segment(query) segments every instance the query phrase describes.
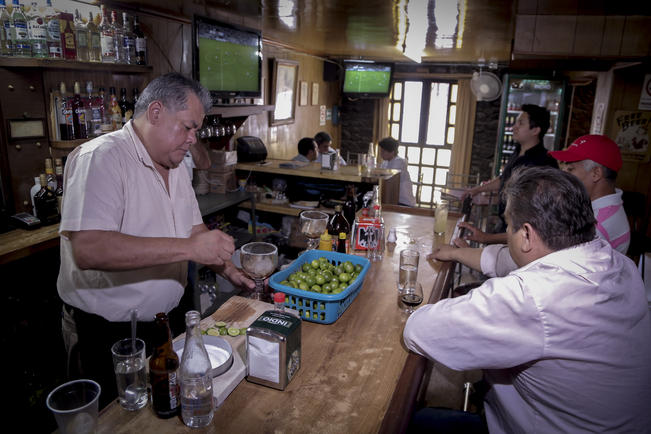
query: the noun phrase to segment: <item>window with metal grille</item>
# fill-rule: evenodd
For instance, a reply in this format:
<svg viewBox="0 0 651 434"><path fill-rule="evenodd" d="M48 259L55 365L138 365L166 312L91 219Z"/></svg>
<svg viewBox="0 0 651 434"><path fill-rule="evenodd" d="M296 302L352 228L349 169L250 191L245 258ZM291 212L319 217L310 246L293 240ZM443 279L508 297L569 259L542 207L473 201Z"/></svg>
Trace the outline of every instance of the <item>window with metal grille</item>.
<svg viewBox="0 0 651 434"><path fill-rule="evenodd" d="M432 80L424 79L422 80L396 80L393 85L388 110L389 134L399 142L398 155L408 160L408 168L418 206L431 209L440 197L441 188L445 186L447 174L450 168L452 147L454 143L458 86L457 81Z"/></svg>

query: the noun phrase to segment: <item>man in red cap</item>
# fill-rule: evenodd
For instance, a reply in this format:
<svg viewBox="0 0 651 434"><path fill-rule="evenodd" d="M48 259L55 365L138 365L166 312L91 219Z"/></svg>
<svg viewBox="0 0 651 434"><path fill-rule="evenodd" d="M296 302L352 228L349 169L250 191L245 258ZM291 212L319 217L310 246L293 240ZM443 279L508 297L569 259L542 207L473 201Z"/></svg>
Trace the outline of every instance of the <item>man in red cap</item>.
<svg viewBox="0 0 651 434"><path fill-rule="evenodd" d="M592 206L597 223L596 227L598 236L608 241L614 249L626 254L630 241L630 229L621 198L623 192L615 187L615 180L618 172L622 166L622 159L618 145L605 135L585 135L578 138L565 150L548 152L552 157L565 163L564 170L576 176L584 185L592 202Z"/></svg>

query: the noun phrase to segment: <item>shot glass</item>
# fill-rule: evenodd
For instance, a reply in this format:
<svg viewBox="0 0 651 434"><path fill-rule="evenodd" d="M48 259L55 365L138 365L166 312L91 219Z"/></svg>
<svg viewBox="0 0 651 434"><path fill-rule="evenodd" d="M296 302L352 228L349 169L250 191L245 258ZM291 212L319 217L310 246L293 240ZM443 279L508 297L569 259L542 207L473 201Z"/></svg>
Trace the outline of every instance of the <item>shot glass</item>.
<svg viewBox="0 0 651 434"><path fill-rule="evenodd" d="M131 411L139 410L146 405L148 400L146 370L145 357L145 343L140 339L135 340L135 348L133 348L132 339L128 338L116 342L112 347L113 362L117 385L119 402L124 409Z"/></svg>
<svg viewBox="0 0 651 434"><path fill-rule="evenodd" d="M399 272L398 279L398 289L401 293L405 287L412 286L416 283L417 279L419 260L420 253L416 250L410 249L405 249L400 252Z"/></svg>
<svg viewBox="0 0 651 434"><path fill-rule="evenodd" d="M87 379L81 379L65 383L57 387L47 396L46 404L55 417L60 433L65 434L93 433L96 432L98 412L98 401L101 391L100 385L94 381Z"/></svg>

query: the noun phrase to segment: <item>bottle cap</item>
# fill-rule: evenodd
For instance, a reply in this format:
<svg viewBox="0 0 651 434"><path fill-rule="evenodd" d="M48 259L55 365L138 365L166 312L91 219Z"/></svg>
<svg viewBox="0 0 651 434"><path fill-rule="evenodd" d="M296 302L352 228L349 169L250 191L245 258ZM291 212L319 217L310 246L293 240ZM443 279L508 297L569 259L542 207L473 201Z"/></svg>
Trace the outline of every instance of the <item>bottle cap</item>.
<svg viewBox="0 0 651 434"><path fill-rule="evenodd" d="M341 212L342 210L342 205L335 205L335 212Z"/></svg>
<svg viewBox="0 0 651 434"><path fill-rule="evenodd" d="M346 239L346 233L344 232L340 232L338 237L340 238L338 239Z"/></svg>
<svg viewBox="0 0 651 434"><path fill-rule="evenodd" d="M274 295L274 302L277 303L284 303L285 301L285 294L281 292L275 292Z"/></svg>

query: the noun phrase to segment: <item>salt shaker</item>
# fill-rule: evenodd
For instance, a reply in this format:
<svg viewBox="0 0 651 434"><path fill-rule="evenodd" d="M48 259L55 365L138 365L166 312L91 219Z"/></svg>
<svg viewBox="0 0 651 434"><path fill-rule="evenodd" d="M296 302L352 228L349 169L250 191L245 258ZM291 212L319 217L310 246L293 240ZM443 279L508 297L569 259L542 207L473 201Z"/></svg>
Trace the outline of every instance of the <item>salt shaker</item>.
<svg viewBox="0 0 651 434"><path fill-rule="evenodd" d="M387 237L387 243L396 243L397 239L396 234L396 230L395 228L391 228Z"/></svg>

